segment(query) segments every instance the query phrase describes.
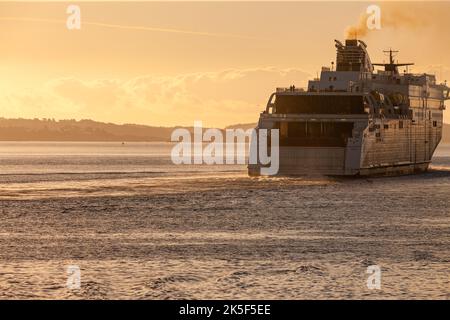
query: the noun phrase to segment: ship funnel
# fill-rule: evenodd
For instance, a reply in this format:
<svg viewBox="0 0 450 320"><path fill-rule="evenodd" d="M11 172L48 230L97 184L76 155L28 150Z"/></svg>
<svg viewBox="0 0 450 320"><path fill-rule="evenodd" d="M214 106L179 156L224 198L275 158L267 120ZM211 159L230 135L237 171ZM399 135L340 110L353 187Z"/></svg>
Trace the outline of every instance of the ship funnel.
<svg viewBox="0 0 450 320"><path fill-rule="evenodd" d="M336 62L336 71L368 72L372 72L373 68L368 54L366 50L366 45L364 42L353 39L345 39L345 46L339 41L335 40L336 44L337 51Z"/></svg>
<svg viewBox="0 0 450 320"><path fill-rule="evenodd" d="M358 40L354 39L349 39L345 40L346 47L347 46L357 46L358 44Z"/></svg>

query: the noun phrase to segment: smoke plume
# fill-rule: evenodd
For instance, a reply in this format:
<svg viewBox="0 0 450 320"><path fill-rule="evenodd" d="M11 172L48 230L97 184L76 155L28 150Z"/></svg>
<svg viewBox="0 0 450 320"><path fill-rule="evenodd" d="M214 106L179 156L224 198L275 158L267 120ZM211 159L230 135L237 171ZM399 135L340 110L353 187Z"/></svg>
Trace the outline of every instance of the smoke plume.
<svg viewBox="0 0 450 320"><path fill-rule="evenodd" d="M422 5L424 4L398 3L383 3L379 5L381 9L381 29L390 28L398 29L396 28L415 29L425 27L431 24L433 17L435 17L435 12L429 7ZM380 30L374 29L372 30L368 28L367 21L371 15L364 12L359 17L357 23L351 26L348 26L345 31L345 37L348 39L363 38L368 36L372 32L376 32Z"/></svg>

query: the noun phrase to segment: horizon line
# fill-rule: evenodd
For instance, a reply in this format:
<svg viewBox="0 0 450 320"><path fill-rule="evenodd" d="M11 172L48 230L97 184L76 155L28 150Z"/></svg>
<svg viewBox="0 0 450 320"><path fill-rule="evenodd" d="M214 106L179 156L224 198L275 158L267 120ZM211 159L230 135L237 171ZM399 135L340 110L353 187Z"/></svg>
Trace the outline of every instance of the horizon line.
<svg viewBox="0 0 450 320"><path fill-rule="evenodd" d="M73 119L75 118L70 119L66 118L67 119L44 118L20 118L22 117L16 118L8 118L0 116L0 120L15 120L42 121L46 121L50 120L51 122L72 121L78 122L85 121L89 121L106 124L121 125L132 125L152 127L166 128L181 127L192 127L189 125L183 125L179 124L166 126L160 125L149 124L131 123L124 123L110 122L98 120L90 119ZM253 122L235 123L224 126L224 128L231 126L256 124L258 121ZM443 121L443 124L450 125L450 122ZM192 126L193 127L196 120L194 120ZM198 120L201 121L203 120Z"/></svg>

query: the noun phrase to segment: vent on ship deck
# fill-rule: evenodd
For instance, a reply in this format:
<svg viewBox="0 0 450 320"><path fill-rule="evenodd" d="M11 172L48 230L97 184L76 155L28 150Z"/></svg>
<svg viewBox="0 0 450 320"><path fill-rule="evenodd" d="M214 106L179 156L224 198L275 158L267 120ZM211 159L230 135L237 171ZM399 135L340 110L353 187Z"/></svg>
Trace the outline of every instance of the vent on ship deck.
<svg viewBox="0 0 450 320"><path fill-rule="evenodd" d="M362 95L345 96L337 95L277 95L275 102L275 109L274 113L281 114L365 114L363 99Z"/></svg>
<svg viewBox="0 0 450 320"><path fill-rule="evenodd" d="M346 147L347 139L352 136L353 123L349 122L279 122L277 126L280 131L280 146L298 146L329 147Z"/></svg>

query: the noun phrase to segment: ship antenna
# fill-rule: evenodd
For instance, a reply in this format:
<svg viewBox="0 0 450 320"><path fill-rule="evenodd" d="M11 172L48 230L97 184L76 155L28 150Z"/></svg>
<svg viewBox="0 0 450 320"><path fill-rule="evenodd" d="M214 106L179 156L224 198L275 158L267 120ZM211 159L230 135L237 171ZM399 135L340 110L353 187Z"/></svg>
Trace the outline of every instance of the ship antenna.
<svg viewBox="0 0 450 320"><path fill-rule="evenodd" d="M393 51L391 47L388 51L383 51L384 53L389 54L389 62L391 65L395 64L394 58L396 53L400 52L398 51Z"/></svg>

